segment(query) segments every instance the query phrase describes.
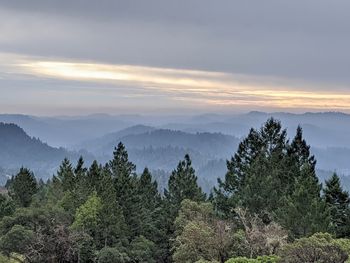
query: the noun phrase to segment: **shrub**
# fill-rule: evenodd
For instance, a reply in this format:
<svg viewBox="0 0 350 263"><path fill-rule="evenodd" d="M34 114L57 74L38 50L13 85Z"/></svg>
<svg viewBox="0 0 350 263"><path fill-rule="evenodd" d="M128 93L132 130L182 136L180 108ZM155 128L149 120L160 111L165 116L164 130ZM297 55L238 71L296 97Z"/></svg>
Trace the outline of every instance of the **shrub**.
<svg viewBox="0 0 350 263"><path fill-rule="evenodd" d="M239 257L230 259L225 263L275 263L279 262L279 257L277 256L271 255L273 256L260 256L255 259L251 259L244 257Z"/></svg>
<svg viewBox="0 0 350 263"><path fill-rule="evenodd" d="M286 263L303 263L308 262L327 263L331 262L344 263L348 258L347 254L337 242L337 241L333 239L331 235L326 233L318 233L308 238L302 238L297 240L293 243L285 246L280 253L281 257L281 262Z"/></svg>

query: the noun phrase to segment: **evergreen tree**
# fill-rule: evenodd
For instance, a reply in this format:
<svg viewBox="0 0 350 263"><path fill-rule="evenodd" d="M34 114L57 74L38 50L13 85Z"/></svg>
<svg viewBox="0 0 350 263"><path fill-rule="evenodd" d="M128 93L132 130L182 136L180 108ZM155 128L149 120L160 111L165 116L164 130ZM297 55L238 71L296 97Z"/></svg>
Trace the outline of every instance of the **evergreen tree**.
<svg viewBox="0 0 350 263"><path fill-rule="evenodd" d="M206 200L206 195L202 191L202 189L198 186L194 168L192 166L191 160L188 154L186 154L183 160L178 163L177 169L173 171L169 179L168 184L168 190L165 190L165 196L167 200L176 212L177 212L181 205L181 202L185 199L187 199L200 202Z"/></svg>
<svg viewBox="0 0 350 263"><path fill-rule="evenodd" d="M129 237L129 233L127 227L123 213L122 207L119 204L117 200L117 196L115 188L113 184L113 180L108 165L106 165L101 172L101 177L99 180L99 184L97 188L97 193L100 198L102 202L101 219L101 224L102 228L100 234L100 243L96 246L100 248L104 246L113 246L120 242Z"/></svg>
<svg viewBox="0 0 350 263"><path fill-rule="evenodd" d="M120 205L122 209L125 221L131 231L131 235L134 235L140 223L139 218L134 216L135 211L138 211L138 205L136 193L137 187L136 167L133 163L129 161L127 152L124 145L120 142L117 147L113 153L113 159L109 162L110 173L113 179L116 195L117 201Z"/></svg>
<svg viewBox="0 0 350 263"><path fill-rule="evenodd" d="M88 188L87 173L87 168L84 167L84 161L82 155L78 160L76 166L74 170L75 186L72 190L73 195L76 200L77 207L78 206L79 206L85 202L89 196L90 195L91 195L93 191L90 191L89 186Z"/></svg>
<svg viewBox="0 0 350 263"><path fill-rule="evenodd" d="M96 160L94 160L89 169L87 173L86 184L86 185L89 190L87 191L91 192L95 190L95 191L99 191L98 187L99 188L100 187L102 176L102 167L98 163Z"/></svg>
<svg viewBox="0 0 350 263"><path fill-rule="evenodd" d="M27 207L29 206L32 200L34 194L37 192L38 188L36 180L33 173L29 170L29 169L21 167L19 172L14 178L9 190L10 195L20 206Z"/></svg>
<svg viewBox="0 0 350 263"><path fill-rule="evenodd" d="M311 170L310 174L315 176L315 170L316 162L315 158L310 152L310 146L308 145L303 137L303 134L301 126L298 126L297 129L296 134L288 150L288 154L294 158L294 163L301 169L305 166L307 165L307 169Z"/></svg>
<svg viewBox="0 0 350 263"><path fill-rule="evenodd" d="M301 177L296 179L296 183L294 192L291 195L284 198L284 201L276 212L277 221L286 229L289 230L292 237L297 238L308 236L317 232L324 232L328 230L329 224L329 213L325 201L320 197L321 186L318 182L318 179L312 176L312 167L309 171L310 175L305 172L301 174Z"/></svg>
<svg viewBox="0 0 350 263"><path fill-rule="evenodd" d="M350 237L350 210L349 206L350 202L349 193L343 190L341 186L340 179L337 174L334 173L330 179L325 182L324 194L325 200L330 210L331 218L331 230L335 233L337 237Z"/></svg>
<svg viewBox="0 0 350 263"><path fill-rule="evenodd" d="M0 195L0 221L3 217L12 215L15 211L15 204L13 200L5 195L1 194Z"/></svg>
<svg viewBox="0 0 350 263"><path fill-rule="evenodd" d="M70 191L74 190L74 189L76 185L76 178L73 169L72 165L68 159L66 157L61 164L58 171L57 172L57 177L60 181L62 185L63 191L67 191L70 190Z"/></svg>
<svg viewBox="0 0 350 263"><path fill-rule="evenodd" d="M316 162L315 158L310 151L310 146L306 142L303 136L302 127L298 126L295 137L292 142L288 148L288 168L292 176L291 175L292 184L289 189L291 194L294 190L295 177L296 178L303 176L312 177L312 180L318 185L318 178L316 174L315 165L316 167Z"/></svg>
<svg viewBox="0 0 350 263"><path fill-rule="evenodd" d="M316 159L310 154L310 147L304 139L300 125L297 129L296 134L292 142L288 148L288 168L292 175L293 184L289 184L288 192L282 203L279 206L275 214L279 223L284 227L289 230L294 237L300 237L312 234L318 231L326 231L329 223L328 210L323 199L320 196L322 187L315 172Z"/></svg>
<svg viewBox="0 0 350 263"><path fill-rule="evenodd" d="M145 168L139 179L138 184L137 194L139 207L137 213L140 223L137 235L142 235L148 239L153 240L154 235L159 231L159 221L157 220L162 220L161 215L160 206L161 208L161 198L157 188L157 183L152 181L152 177L148 169Z"/></svg>
<svg viewBox="0 0 350 263"><path fill-rule="evenodd" d="M154 251L158 258L163 258L166 249L163 245L167 243L165 219L167 216L162 208L162 201L158 188L157 182L152 180L152 176L147 168L145 168L139 179L138 184L138 189L137 193L139 205L139 210L137 211L135 216L138 216L140 224L139 229L136 233L140 236L143 236L157 245L157 251Z"/></svg>
<svg viewBox="0 0 350 263"><path fill-rule="evenodd" d="M181 202L186 199L199 202L205 201L206 197L205 193L203 193L201 188L197 185L197 177L188 154L186 154L184 160L180 161L176 169L172 173L168 181L168 188L164 192L165 197L164 204L164 212L166 216L164 221L167 237L168 235L168 240L165 244L165 251L167 251L164 258L164 262L172 262L171 258L172 242L175 236L175 229L174 222L179 210L181 206Z"/></svg>
<svg viewBox="0 0 350 263"><path fill-rule="evenodd" d="M271 118L262 126L260 130L251 129L248 135L239 145L237 153L227 163L228 171L223 182L219 178L219 188L214 190L216 195L214 202L218 210L225 215L230 214L237 205L244 206L253 212L259 213L263 210L270 212L274 211L278 205L281 199L285 195L293 181L287 166L287 148L288 142L286 139L286 130L282 129L281 123Z"/></svg>

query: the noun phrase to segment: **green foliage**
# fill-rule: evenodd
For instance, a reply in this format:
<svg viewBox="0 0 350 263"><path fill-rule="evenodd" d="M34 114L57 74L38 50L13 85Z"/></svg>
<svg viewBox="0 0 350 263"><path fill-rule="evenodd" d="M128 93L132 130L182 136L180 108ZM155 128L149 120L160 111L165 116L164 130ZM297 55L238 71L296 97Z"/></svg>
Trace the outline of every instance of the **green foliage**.
<svg viewBox="0 0 350 263"><path fill-rule="evenodd" d="M289 230L292 237L297 238L310 235L317 232L324 232L328 230L329 224L329 213L325 202L320 196L321 187L313 177L308 176L297 178L296 190L289 196L284 199L285 201L281 207L277 211L278 220L285 228Z"/></svg>
<svg viewBox="0 0 350 263"><path fill-rule="evenodd" d="M136 167L133 163L129 161L127 152L124 145L120 142L113 152L113 159L109 163L107 172L111 174L113 181L117 201L120 205L122 209L124 217L130 232L131 236L135 236L138 234L133 230L138 229L139 223L139 218L137 214L139 202L135 193L137 184L137 179L135 171Z"/></svg>
<svg viewBox="0 0 350 263"><path fill-rule="evenodd" d="M72 228L85 231L91 234L91 235L95 235L95 234L100 223L100 221L102 205L101 199L97 196L96 192L94 192L83 205L78 208L76 212L75 219L75 220L72 225Z"/></svg>
<svg viewBox="0 0 350 263"><path fill-rule="evenodd" d="M325 200L329 208L331 216L331 231L336 234L337 237L343 237L350 236L350 208L349 206L350 202L349 193L343 190L340 183L340 179L335 173L331 178L325 182L325 187L324 192Z"/></svg>
<svg viewBox="0 0 350 263"><path fill-rule="evenodd" d="M118 248L106 247L105 247L99 251L98 254L98 263L126 263L130 262L130 258L129 257L125 252L121 252Z"/></svg>
<svg viewBox="0 0 350 263"><path fill-rule="evenodd" d="M131 251L130 251L129 255L133 262L141 263L143 262L154 263L156 262L155 257L155 244L151 241L142 236L140 236L136 238L131 242L130 247Z"/></svg>
<svg viewBox="0 0 350 263"><path fill-rule="evenodd" d="M19 255L14 254L10 255L10 257L5 256L1 254L0 255L0 263L17 263L23 261L22 257Z"/></svg>
<svg viewBox="0 0 350 263"><path fill-rule="evenodd" d="M33 195L37 192L38 188L37 187L37 183L33 173L28 169L22 167L19 172L14 178L11 185L10 186L9 193L11 197L15 200L17 204L23 207L28 207L32 201Z"/></svg>
<svg viewBox="0 0 350 263"><path fill-rule="evenodd" d="M347 253L343 250L341 246L334 240L330 234L317 233L312 236L308 238L302 238L297 240L293 243L286 246L284 248L280 253L281 258L281 262L290 263L318 262L322 263L337 262L341 263L346 261L348 257Z"/></svg>
<svg viewBox="0 0 350 263"><path fill-rule="evenodd" d="M282 129L280 122L273 119L269 119L260 130L251 129L247 137L240 143L237 153L227 163L228 170L224 181L219 180L219 189L215 189L218 196L218 208L228 215L235 206L239 205L243 207L247 207L252 213L259 213L265 210L272 212L278 205L281 197L285 195L290 188L290 182L292 179L288 176L289 172L285 167L287 159L287 152L286 131Z"/></svg>
<svg viewBox="0 0 350 263"><path fill-rule="evenodd" d="M3 253L8 256L10 256L12 252L13 253L25 254L28 250L28 248L34 236L34 232L28 229L27 229L21 225L14 225L7 233L0 238L0 248Z"/></svg>
<svg viewBox="0 0 350 263"><path fill-rule="evenodd" d="M1 194L0 195L0 219L1 219L5 216L9 216L13 214L15 211L15 204L12 199L5 195Z"/></svg>
<svg viewBox="0 0 350 263"><path fill-rule="evenodd" d="M185 199L181 204L181 208L178 216L175 221L175 232L176 236L173 248L174 248L173 258L175 262L194 262L199 260L218 261L222 261L227 258L234 241L231 229L231 225L229 222L216 218L212 204L208 203L199 203Z"/></svg>
<svg viewBox="0 0 350 263"><path fill-rule="evenodd" d="M318 231L324 231L328 229L329 220L327 207L320 195L321 187L315 173L315 158L310 155L310 149L302 135L302 129L298 127L296 135L291 143L286 140L286 131L282 129L281 123L273 119L269 119L260 130L251 129L250 133L240 144L237 152L227 164L228 170L224 181L219 181L219 188L215 190L216 195L214 201L217 208L225 216L230 216L236 206L246 207L251 213L258 214L267 223L273 218L291 233L294 238L312 234Z"/></svg>
<svg viewBox="0 0 350 263"><path fill-rule="evenodd" d="M72 165L68 159L66 158L65 158L60 166L58 171L57 172L57 177L60 181L62 185L63 191L69 191L67 190L73 191L76 185L76 179L74 174Z"/></svg>
<svg viewBox="0 0 350 263"><path fill-rule="evenodd" d="M177 169L173 171L169 179L168 184L168 190L165 191L165 197L170 207L170 217L171 215L175 218L183 200L187 199L195 201L200 202L205 200L206 196L202 191L202 189L198 186L194 168L193 167L189 155L185 155L184 160L179 162Z"/></svg>
<svg viewBox="0 0 350 263"><path fill-rule="evenodd" d="M243 257L232 258L226 261L225 263L276 263L280 260L278 256L260 256L255 259L254 259Z"/></svg>
<svg viewBox="0 0 350 263"><path fill-rule="evenodd" d="M46 262L79 263L110 262L139 263L143 262L176 263L217 263L226 261L230 263L321 262L344 262L350 252L349 229L349 195L342 188L336 175L327 181L323 196L321 195L322 187L315 174L315 161L299 127L293 140L289 143L286 132L278 121L270 118L260 130L252 129L239 146L237 153L227 163L228 170L225 178L206 202L206 196L197 183L197 177L189 156L180 161L167 182L169 186L162 197L159 191L159 185L146 167L141 175L136 175L136 167L129 159L125 146L120 142L113 153L113 159L104 166L95 161L86 169L82 156L74 167L68 159L64 159L55 176L45 184L42 180L38 184L29 169L22 168L17 175L8 180L9 196L0 194L0 262ZM329 234L311 234L328 230L342 239L335 239ZM165 185L168 176L164 176L160 185ZM299 237L294 243L285 243ZM266 255L279 254L280 258Z"/></svg>

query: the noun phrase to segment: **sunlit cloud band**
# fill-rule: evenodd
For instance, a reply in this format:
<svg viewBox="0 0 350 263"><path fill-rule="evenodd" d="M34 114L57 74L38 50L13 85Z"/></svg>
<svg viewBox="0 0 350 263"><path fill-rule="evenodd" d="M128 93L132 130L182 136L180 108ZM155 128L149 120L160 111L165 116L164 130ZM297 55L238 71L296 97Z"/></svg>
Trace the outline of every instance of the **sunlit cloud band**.
<svg viewBox="0 0 350 263"><path fill-rule="evenodd" d="M290 85L287 80L281 83L279 79L275 85L271 79L267 81L262 78L252 77L219 72L213 72L193 70L162 68L127 65L116 65L96 63L88 63L76 61L58 61L22 59L17 65L26 73L39 77L77 81L116 84L116 93L119 85L140 87L139 94L130 94L130 96L147 96L148 92L165 96L175 101L191 103L203 107L209 107L216 106L230 108L242 106L249 108L259 107L289 109L296 109L300 108L307 109L338 110L350 111L350 93L345 91L333 89L318 91L308 84Z"/></svg>

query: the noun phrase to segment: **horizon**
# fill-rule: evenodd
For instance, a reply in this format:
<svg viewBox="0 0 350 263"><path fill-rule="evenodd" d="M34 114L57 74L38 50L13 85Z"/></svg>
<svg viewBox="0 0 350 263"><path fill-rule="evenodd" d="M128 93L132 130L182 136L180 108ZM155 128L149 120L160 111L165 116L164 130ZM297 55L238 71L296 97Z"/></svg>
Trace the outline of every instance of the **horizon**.
<svg viewBox="0 0 350 263"><path fill-rule="evenodd" d="M59 115L50 115L30 114L18 112L11 113L7 112L0 112L0 115L26 116L30 117L47 118L73 118L102 117L132 117L134 116L141 117L143 116L148 117L196 117L209 115L226 116L239 116L253 114L264 114L268 115L281 114L302 115L313 114L334 114L349 115L350 117L350 112L340 111L303 111L299 112L285 111L264 111L250 110L252 111L236 112L209 112L187 113L156 113L152 112L144 113L139 112L131 113L117 113L99 112L95 112L83 114Z"/></svg>

